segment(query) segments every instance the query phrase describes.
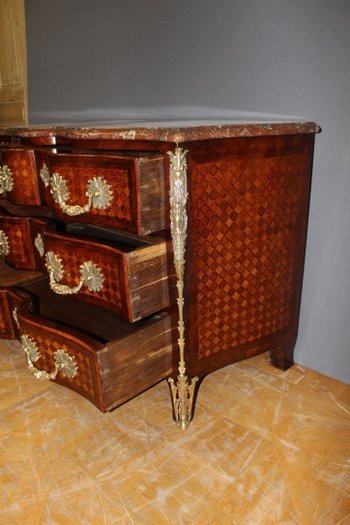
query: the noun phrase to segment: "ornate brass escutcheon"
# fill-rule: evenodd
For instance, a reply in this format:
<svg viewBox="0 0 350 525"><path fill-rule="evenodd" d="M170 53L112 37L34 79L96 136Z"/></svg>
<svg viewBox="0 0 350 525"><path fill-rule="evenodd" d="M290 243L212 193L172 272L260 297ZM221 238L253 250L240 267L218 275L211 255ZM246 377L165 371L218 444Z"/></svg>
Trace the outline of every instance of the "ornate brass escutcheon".
<svg viewBox="0 0 350 525"><path fill-rule="evenodd" d="M43 256L45 252L44 247L43 238L41 234L39 232L36 237L34 243L41 257Z"/></svg>
<svg viewBox="0 0 350 525"><path fill-rule="evenodd" d="M10 169L7 165L3 165L0 169L0 194L7 192L12 191L13 187L13 178L12 173Z"/></svg>
<svg viewBox="0 0 350 525"><path fill-rule="evenodd" d="M45 256L45 265L49 273L49 284L51 289L56 293L62 295L66 295L77 294L85 284L89 291L96 292L100 291L103 287L104 277L99 267L91 261L84 262L80 266L80 281L77 286L73 287L58 282L63 278L64 273L63 268L62 261L60 257L52 251L48 251Z"/></svg>
<svg viewBox="0 0 350 525"><path fill-rule="evenodd" d="M49 187L50 183L50 175L49 170L45 162L43 164L40 170L40 177L43 182L45 187Z"/></svg>
<svg viewBox="0 0 350 525"><path fill-rule="evenodd" d="M8 241L8 237L6 233L2 230L0 230L0 255L6 256L9 254L10 250L9 242Z"/></svg>
<svg viewBox="0 0 350 525"><path fill-rule="evenodd" d="M54 252L48 251L45 256L45 265L49 273L50 282L49 283L52 291L60 295L70 295L79 293L83 286L85 285L90 292L99 292L103 286L104 277L99 267L91 261L85 262L79 266L80 274L80 281L78 285L73 287L58 282L63 278L63 269L62 260Z"/></svg>

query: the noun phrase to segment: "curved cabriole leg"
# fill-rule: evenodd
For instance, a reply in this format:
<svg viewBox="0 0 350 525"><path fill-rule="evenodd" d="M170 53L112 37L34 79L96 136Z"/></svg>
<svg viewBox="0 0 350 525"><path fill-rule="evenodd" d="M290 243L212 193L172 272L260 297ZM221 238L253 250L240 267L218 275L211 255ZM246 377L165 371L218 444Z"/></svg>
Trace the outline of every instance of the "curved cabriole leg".
<svg viewBox="0 0 350 525"><path fill-rule="evenodd" d="M177 147L174 152L168 152L170 159L170 223L175 265L177 280L179 321L178 325L179 337L178 341L180 358L177 379L169 378L175 419L179 427L184 430L187 429L192 418L196 384L198 380L197 376L189 380L186 374L185 351L185 326L183 317L184 297L184 279L185 257L185 248L187 233L187 216L186 207L188 194L187 191L187 165L186 158L187 150Z"/></svg>

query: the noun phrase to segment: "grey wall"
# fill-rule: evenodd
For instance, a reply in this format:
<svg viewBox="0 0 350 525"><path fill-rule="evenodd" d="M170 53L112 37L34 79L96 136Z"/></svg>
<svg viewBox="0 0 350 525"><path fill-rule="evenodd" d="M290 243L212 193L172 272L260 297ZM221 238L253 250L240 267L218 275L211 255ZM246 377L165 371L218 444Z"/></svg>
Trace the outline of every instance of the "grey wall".
<svg viewBox="0 0 350 525"><path fill-rule="evenodd" d="M296 361L350 383L350 64L350 2L344 0L157 0L26 0L29 76L29 106L31 122L115 116L199 115L216 114L234 115L240 112L259 112L262 119L267 114L289 115L317 121L324 130L316 139L313 188L299 340L296 349Z"/></svg>

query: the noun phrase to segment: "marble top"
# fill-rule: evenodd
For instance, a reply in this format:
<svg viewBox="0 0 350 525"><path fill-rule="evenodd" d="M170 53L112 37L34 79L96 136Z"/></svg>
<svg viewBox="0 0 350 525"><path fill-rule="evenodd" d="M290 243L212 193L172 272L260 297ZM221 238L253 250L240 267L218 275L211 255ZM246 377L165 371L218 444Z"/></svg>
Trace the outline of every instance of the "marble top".
<svg viewBox="0 0 350 525"><path fill-rule="evenodd" d="M313 122L286 122L272 121L260 122L237 120L238 121L221 119L161 120L162 119L142 121L131 120L84 122L54 125L34 126L19 128L0 128L0 134L12 134L24 137L59 137L71 139L97 139L120 140L143 140L179 143L200 140L271 135L314 134L320 132L321 128Z"/></svg>

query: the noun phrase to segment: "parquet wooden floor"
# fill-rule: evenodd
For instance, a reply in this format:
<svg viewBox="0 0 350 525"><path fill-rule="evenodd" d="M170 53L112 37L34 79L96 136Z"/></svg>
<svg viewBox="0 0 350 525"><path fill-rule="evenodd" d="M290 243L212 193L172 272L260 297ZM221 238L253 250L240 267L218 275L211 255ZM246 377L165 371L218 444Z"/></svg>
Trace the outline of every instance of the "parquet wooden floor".
<svg viewBox="0 0 350 525"><path fill-rule="evenodd" d="M168 386L164 381L112 412L103 415L86 400L55 384L38 382L29 375L19 343L1 341L0 349L0 524L5 525L87 525L118 524L133 525L269 525L350 525L350 386L296 365L285 373L273 368L264 355L219 370L205 379L199 393L195 418L187 432L180 431L172 421Z"/></svg>

